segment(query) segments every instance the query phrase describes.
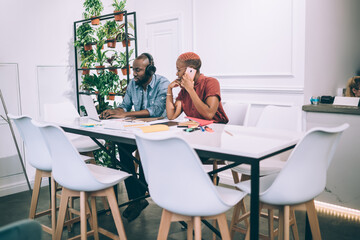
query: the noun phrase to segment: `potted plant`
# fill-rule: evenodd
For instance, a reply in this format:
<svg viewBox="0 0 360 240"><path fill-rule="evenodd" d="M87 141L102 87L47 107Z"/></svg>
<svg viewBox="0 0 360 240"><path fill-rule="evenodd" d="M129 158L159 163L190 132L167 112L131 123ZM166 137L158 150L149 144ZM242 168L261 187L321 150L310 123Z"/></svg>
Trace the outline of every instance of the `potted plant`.
<svg viewBox="0 0 360 240"><path fill-rule="evenodd" d="M97 85L95 81L94 75L83 75L82 77L82 81L80 87L80 88L86 92L94 92L97 90L94 87Z"/></svg>
<svg viewBox="0 0 360 240"><path fill-rule="evenodd" d="M106 75L106 84L105 84L108 89L107 99L110 100L115 100L115 96L117 91L118 93L119 83L119 77L118 75L111 72L107 72Z"/></svg>
<svg viewBox="0 0 360 240"><path fill-rule="evenodd" d="M115 73L113 74L118 74L118 70L117 69L118 65L113 63L115 62L115 60L117 56L116 52L115 54L108 58L107 57L107 62L110 64L109 71Z"/></svg>
<svg viewBox="0 0 360 240"><path fill-rule="evenodd" d="M84 23L78 27L76 31L76 41L74 42L74 46L77 47L84 47L84 51L88 51L92 49L92 43L95 42L95 38L93 36L94 31L91 26L87 23Z"/></svg>
<svg viewBox="0 0 360 240"><path fill-rule="evenodd" d="M125 29L125 24L121 24L119 27L120 31L118 35L116 37L117 41L121 41L124 48L125 46L126 48L126 44L131 47L130 40L133 36L134 35L128 32L127 35ZM128 22L128 26L133 30L134 30L134 27L132 23Z"/></svg>
<svg viewBox="0 0 360 240"><path fill-rule="evenodd" d="M102 51L101 49L102 45L103 47L104 41L103 39L102 41L98 42L98 47L96 48L95 55L95 59L97 63L97 66L96 64L95 68L100 69L105 69L104 64L107 58L106 55L107 52L111 50ZM97 73L100 74L101 74L103 70L97 70Z"/></svg>
<svg viewBox="0 0 360 240"><path fill-rule="evenodd" d="M118 26L115 20L111 21L107 21L104 26L104 28L107 40L108 41L107 44L109 48L115 48L116 46L116 36L118 32Z"/></svg>
<svg viewBox="0 0 360 240"><path fill-rule="evenodd" d="M94 52L93 50L87 51L86 51L83 49L82 48L79 52L80 54L80 58L81 62L80 67L85 70L83 70L82 75L86 75L89 74L90 70L89 69L94 62L95 61L95 57Z"/></svg>
<svg viewBox="0 0 360 240"><path fill-rule="evenodd" d="M127 79L123 79L119 81L119 88L118 86L119 90L118 93L119 95L124 96L126 91L127 85Z"/></svg>
<svg viewBox="0 0 360 240"><path fill-rule="evenodd" d="M126 0L114 0L113 4L111 5L115 8L114 13L118 13L124 11L126 3ZM123 13L119 13L121 14L116 14L114 17L116 22L117 21L123 21Z"/></svg>
<svg viewBox="0 0 360 240"><path fill-rule="evenodd" d="M106 32L104 26L103 27L100 23L100 25L96 30L97 43L97 47L99 47L99 43L100 45L102 42L102 46L100 46L101 49L103 49L103 43L104 45L106 34Z"/></svg>
<svg viewBox="0 0 360 240"><path fill-rule="evenodd" d="M98 25L100 21L100 19L95 17L102 15L101 14L101 13L103 10L103 5L101 1L102 0L85 0L83 5L85 9L85 13L84 14L85 19L92 18L91 22L93 26L94 25Z"/></svg>
<svg viewBox="0 0 360 240"><path fill-rule="evenodd" d="M128 58L126 55L126 52L122 53L121 51L119 54L116 58L115 60L118 64L122 71L123 76L124 75L127 75L127 71L129 62L133 60L130 59L133 53L134 49L131 49L129 52Z"/></svg>

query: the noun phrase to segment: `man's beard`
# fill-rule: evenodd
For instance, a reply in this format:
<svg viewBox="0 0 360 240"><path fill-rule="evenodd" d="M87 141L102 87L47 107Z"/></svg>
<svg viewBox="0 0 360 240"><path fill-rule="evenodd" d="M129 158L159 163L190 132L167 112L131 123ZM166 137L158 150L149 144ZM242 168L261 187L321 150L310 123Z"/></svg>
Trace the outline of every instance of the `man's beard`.
<svg viewBox="0 0 360 240"><path fill-rule="evenodd" d="M142 85L148 81L148 78L145 76L141 78L138 78L135 82L136 85Z"/></svg>

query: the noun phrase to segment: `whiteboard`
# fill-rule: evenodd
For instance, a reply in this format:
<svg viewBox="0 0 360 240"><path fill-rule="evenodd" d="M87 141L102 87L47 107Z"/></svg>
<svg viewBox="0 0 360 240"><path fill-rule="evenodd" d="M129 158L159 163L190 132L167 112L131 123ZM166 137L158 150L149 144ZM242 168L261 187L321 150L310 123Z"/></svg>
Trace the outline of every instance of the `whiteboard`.
<svg viewBox="0 0 360 240"><path fill-rule="evenodd" d="M58 103L66 101L70 101L77 107L76 93L76 89L75 70L73 66L37 66L37 76L38 92L39 116L41 120L43 117L43 108L44 104L51 104Z"/></svg>

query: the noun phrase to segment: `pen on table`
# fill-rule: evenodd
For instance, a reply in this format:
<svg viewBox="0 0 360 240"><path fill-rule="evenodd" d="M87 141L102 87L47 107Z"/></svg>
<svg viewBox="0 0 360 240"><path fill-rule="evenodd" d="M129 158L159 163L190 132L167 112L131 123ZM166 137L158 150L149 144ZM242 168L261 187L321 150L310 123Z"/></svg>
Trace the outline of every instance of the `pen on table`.
<svg viewBox="0 0 360 240"><path fill-rule="evenodd" d="M211 127L205 126L205 130L209 132L214 132L213 129L209 128Z"/></svg>
<svg viewBox="0 0 360 240"><path fill-rule="evenodd" d="M225 132L231 136L232 136L234 135L226 130L223 131Z"/></svg>
<svg viewBox="0 0 360 240"><path fill-rule="evenodd" d="M201 125L200 128L203 133L205 130Z"/></svg>

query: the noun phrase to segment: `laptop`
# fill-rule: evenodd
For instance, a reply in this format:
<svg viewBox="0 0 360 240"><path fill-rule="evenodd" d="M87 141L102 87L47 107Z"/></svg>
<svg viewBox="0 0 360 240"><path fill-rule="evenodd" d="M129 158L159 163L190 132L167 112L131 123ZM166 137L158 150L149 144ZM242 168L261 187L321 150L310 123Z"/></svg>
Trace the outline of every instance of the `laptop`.
<svg viewBox="0 0 360 240"><path fill-rule="evenodd" d="M89 118L89 119L100 122L101 121L97 112L96 108L94 104L93 98L89 95L81 94L80 97L82 103L85 108L86 111Z"/></svg>

